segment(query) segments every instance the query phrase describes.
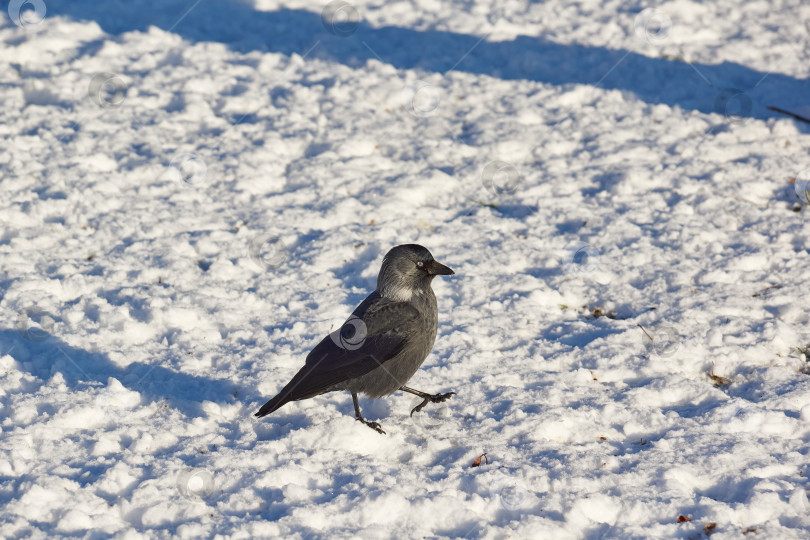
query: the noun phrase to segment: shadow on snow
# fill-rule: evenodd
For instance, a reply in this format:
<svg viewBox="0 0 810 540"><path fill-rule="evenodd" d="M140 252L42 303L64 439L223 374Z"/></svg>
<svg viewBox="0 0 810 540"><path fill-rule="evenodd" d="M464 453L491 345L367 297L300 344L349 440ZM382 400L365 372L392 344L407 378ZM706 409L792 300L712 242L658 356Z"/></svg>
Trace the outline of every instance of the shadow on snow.
<svg viewBox="0 0 810 540"><path fill-rule="evenodd" d="M137 2L84 0L48 1L48 16L63 15L78 20L95 20L105 32L116 36L129 31L144 31L154 26L193 42L221 42L238 52L262 51L321 58L351 66L361 66L370 60L378 60L399 69L414 69L443 74L451 70L484 75L505 80L521 79L559 85L580 84L630 92L648 104L662 104L687 110L758 118L779 117L765 107L771 105L802 113L808 106L810 81L778 73L759 71L734 62L715 64L689 63L676 59L660 57L654 58L626 50L597 46L555 43L538 36L520 36L510 41L486 41L486 37L436 30L418 30L395 26L373 27L361 21L350 35L342 37L327 32L320 13L303 10L258 11L243 3L212 0L196 3L186 0ZM736 97L727 89L734 89L746 95ZM81 52L88 54L94 49L88 44Z"/></svg>

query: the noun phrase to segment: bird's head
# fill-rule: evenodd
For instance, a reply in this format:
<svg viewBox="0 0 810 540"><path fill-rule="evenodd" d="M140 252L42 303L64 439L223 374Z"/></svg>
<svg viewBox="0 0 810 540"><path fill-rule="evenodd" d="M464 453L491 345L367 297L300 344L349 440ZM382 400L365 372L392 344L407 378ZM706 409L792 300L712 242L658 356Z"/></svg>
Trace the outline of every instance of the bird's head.
<svg viewBox="0 0 810 540"><path fill-rule="evenodd" d="M432 280L436 275L450 275L454 274L453 270L437 262L425 247L415 244L407 244L394 247L385 255L378 278L377 289L383 296L401 301L409 301L414 294L429 288Z"/></svg>

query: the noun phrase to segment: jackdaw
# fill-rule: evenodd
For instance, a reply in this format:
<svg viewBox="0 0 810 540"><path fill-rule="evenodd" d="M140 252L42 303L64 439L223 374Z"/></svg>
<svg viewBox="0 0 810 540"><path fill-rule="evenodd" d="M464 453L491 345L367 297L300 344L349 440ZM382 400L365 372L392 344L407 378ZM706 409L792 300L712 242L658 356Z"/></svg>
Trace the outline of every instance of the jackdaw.
<svg viewBox="0 0 810 540"><path fill-rule="evenodd" d="M304 365L278 395L264 404L254 416L262 417L273 412L288 402L310 398L330 391L345 390L351 391L356 419L380 433L385 433L378 422L369 422L362 417L358 402L358 392L376 400L399 390L420 396L424 400L411 411L411 416L430 402L441 403L456 393L430 394L404 386L430 353L437 334L438 312L436 299L430 285L435 275L453 275L453 270L437 262L425 247L413 243L392 248L385 256L378 276L377 287L354 311L342 327L324 338L308 355Z"/></svg>

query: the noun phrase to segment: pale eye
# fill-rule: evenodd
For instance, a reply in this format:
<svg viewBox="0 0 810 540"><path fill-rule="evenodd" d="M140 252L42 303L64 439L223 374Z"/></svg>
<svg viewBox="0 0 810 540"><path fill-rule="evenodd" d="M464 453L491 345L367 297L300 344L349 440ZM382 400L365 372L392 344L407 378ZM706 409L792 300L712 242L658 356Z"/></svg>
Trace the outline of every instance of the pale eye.
<svg viewBox="0 0 810 540"><path fill-rule="evenodd" d="M424 262L420 261L419 261L416 263L417 267L422 268L424 267Z"/></svg>

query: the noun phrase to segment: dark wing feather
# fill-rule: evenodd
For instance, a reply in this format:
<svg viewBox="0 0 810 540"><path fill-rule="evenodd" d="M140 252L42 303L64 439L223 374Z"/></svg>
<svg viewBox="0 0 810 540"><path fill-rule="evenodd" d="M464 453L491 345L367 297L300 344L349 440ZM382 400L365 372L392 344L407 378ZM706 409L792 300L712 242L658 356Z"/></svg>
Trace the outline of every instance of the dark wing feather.
<svg viewBox="0 0 810 540"><path fill-rule="evenodd" d="M388 300L375 292L360 305L342 327L323 339L308 355L304 366L282 390L278 395L269 401L256 413L257 417L265 416L288 402L313 397L326 391L338 384L364 375L394 357L406 345L418 322L419 311L410 304Z"/></svg>

